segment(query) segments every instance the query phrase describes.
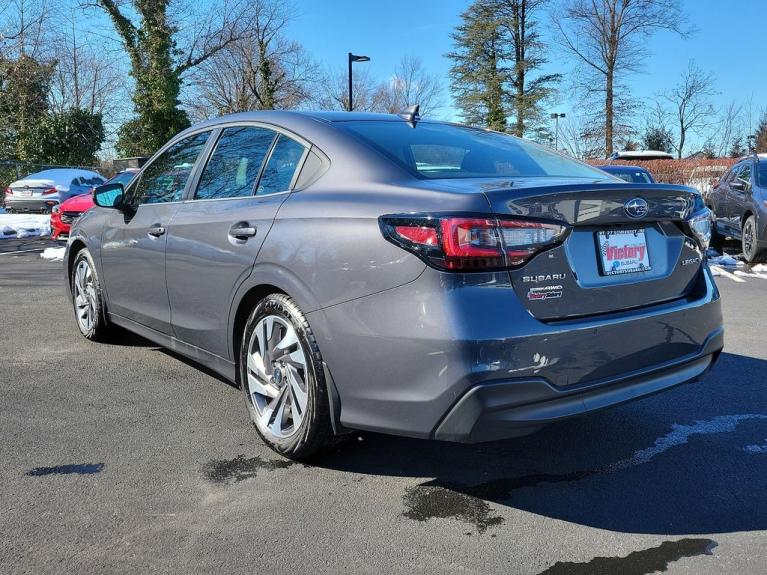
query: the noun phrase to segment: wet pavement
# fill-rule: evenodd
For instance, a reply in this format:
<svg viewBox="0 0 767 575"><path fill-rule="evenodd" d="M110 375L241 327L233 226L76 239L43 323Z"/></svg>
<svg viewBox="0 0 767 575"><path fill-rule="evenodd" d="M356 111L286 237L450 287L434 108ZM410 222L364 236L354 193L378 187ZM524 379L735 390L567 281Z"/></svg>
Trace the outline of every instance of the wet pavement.
<svg viewBox="0 0 767 575"><path fill-rule="evenodd" d="M727 334L725 354L708 380L587 417L551 426L536 434L510 441L470 446L361 434L305 465L281 459L261 444L250 424L240 391L192 363L128 333L113 344L92 344L79 336L63 288L60 263L43 261L38 254L55 242L31 239L0 242L0 462L0 573L206 573L524 573L528 574L763 573L767 568L767 342L761 309L767 298L767 280L755 279L742 283L720 278Z"/></svg>

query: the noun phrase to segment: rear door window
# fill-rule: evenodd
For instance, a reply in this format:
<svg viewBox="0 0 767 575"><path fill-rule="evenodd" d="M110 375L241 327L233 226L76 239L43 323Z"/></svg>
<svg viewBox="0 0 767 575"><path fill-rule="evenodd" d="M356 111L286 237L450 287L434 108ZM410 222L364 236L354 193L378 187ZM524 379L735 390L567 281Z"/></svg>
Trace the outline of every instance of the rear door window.
<svg viewBox="0 0 767 575"><path fill-rule="evenodd" d="M305 151L304 146L281 133L275 144L257 188L257 195L263 195L287 191L289 190L295 174Z"/></svg>
<svg viewBox="0 0 767 575"><path fill-rule="evenodd" d="M749 191L751 188L751 164L745 164L742 168L737 176L738 181L742 183L745 191Z"/></svg>
<svg viewBox="0 0 767 575"><path fill-rule="evenodd" d="M276 133L268 128L252 127L231 127L224 130L201 176L194 199L217 199L252 196L265 159L274 141Z"/></svg>

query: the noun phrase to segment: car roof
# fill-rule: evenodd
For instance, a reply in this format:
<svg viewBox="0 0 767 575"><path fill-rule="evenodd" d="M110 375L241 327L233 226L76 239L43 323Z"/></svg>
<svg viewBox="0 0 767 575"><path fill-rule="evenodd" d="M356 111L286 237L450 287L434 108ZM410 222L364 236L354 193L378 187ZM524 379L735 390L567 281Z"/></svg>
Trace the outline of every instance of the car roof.
<svg viewBox="0 0 767 575"><path fill-rule="evenodd" d="M318 122L328 124L339 122L366 121L375 121L406 122L403 118L395 114L374 113L366 112L322 111L297 111L275 110L265 110L263 111L253 111L230 114L204 121L191 127L188 131L195 131L199 129L228 123L245 122L261 122L275 124L286 128L295 130L300 134L301 128Z"/></svg>
<svg viewBox="0 0 767 575"><path fill-rule="evenodd" d="M635 151L627 151L615 152L609 157L613 159L641 160L654 159L673 159L673 155L664 151L654 150L637 150Z"/></svg>

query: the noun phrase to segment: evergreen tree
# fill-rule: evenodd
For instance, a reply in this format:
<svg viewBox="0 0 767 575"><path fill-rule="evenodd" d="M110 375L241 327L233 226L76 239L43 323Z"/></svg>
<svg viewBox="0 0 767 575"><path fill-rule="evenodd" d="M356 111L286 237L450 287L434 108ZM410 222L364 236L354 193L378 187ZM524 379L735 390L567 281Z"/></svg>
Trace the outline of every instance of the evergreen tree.
<svg viewBox="0 0 767 575"><path fill-rule="evenodd" d="M737 136L733 139L728 155L731 158L739 158L744 156L748 153L743 143L743 137Z"/></svg>
<svg viewBox="0 0 767 575"><path fill-rule="evenodd" d="M495 2L486 0L475 0L461 16L462 22L451 35L455 48L447 55L453 62L450 71L451 91L466 123L505 132L507 125L505 103L509 97L506 88L509 78L509 69L505 66L508 56L503 23Z"/></svg>
<svg viewBox="0 0 767 575"><path fill-rule="evenodd" d="M508 108L510 113L514 118L514 134L521 137L532 130L537 133L546 127L547 120L540 105L553 94L555 85L561 80L560 74L547 74L533 77L532 73L546 63L544 53L546 48L537 30L536 14L548 0L495 0L495 8L499 13L506 32L505 41L509 44L511 75L510 79L511 89L511 96Z"/></svg>
<svg viewBox="0 0 767 575"><path fill-rule="evenodd" d="M756 132L754 141L755 151L758 153L767 153L767 112L762 117Z"/></svg>
<svg viewBox="0 0 767 575"><path fill-rule="evenodd" d="M25 157L40 163L50 164L87 166L95 164L96 154L104 140L104 130L101 114L75 108L63 112L50 114L38 120L22 144Z"/></svg>
<svg viewBox="0 0 767 575"><path fill-rule="evenodd" d="M662 151L670 153L672 148L672 138L671 134L667 129L655 126L657 127L648 127L643 136L642 144L644 149Z"/></svg>
<svg viewBox="0 0 767 575"><path fill-rule="evenodd" d="M518 136L539 134L545 128L546 122L541 105L554 92L554 86L560 79L559 74L533 75L546 61L543 55L545 47L536 28L535 14L547 0L475 0L461 16L462 21L451 36L455 47L447 56L453 61L450 74L452 92L466 122L506 132L509 117L513 119L512 132Z"/></svg>
<svg viewBox="0 0 767 575"><path fill-rule="evenodd" d="M46 115L48 108L47 96L49 92L54 65L40 62L29 56L23 55L14 60L0 58L0 158L28 159L25 155L25 143L37 122Z"/></svg>

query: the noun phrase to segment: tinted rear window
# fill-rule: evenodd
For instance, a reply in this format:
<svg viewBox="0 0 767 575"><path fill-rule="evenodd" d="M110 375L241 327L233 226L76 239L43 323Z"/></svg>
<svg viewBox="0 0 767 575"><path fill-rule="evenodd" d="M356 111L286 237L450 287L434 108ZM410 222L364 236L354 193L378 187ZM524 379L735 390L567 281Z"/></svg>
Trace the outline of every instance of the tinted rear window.
<svg viewBox="0 0 767 575"><path fill-rule="evenodd" d="M420 122L413 128L405 122L375 121L338 123L340 127L372 146L400 165L423 178L519 177L551 177L584 178L592 180L603 180L608 179L601 171L556 153L536 144L507 135L471 128L447 124Z"/></svg>
<svg viewBox="0 0 767 575"><path fill-rule="evenodd" d="M622 179L627 182L632 183L651 183L650 179L646 173L641 171L620 171L616 172L610 172L614 175Z"/></svg>

